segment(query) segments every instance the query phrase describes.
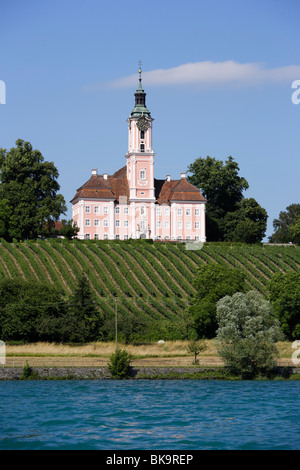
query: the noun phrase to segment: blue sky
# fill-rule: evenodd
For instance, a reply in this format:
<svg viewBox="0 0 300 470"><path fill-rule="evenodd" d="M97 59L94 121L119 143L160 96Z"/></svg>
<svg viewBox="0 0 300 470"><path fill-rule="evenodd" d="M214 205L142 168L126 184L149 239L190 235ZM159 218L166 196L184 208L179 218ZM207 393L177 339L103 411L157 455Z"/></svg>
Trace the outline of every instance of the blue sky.
<svg viewBox="0 0 300 470"><path fill-rule="evenodd" d="M68 204L67 218L71 217L71 200L76 189L89 179L92 169L97 168L99 173L113 173L124 165L127 148L127 119L134 106L134 93L138 83L138 60L143 62L143 85L147 95L147 105L154 120L153 146L156 153L155 176L162 179L169 173L174 180L197 158L209 156L224 161L231 155L239 165L241 174L251 185L244 195L255 198L267 211L269 216L267 236L272 233L272 221L290 204L299 202L299 145L300 104L292 103L292 81L300 80L299 29L300 5L299 0L209 0L153 0L149 1L99 0L0 0L0 79L6 84L6 104L0 104L0 147L10 149L18 138L28 141L58 168L61 191Z"/></svg>

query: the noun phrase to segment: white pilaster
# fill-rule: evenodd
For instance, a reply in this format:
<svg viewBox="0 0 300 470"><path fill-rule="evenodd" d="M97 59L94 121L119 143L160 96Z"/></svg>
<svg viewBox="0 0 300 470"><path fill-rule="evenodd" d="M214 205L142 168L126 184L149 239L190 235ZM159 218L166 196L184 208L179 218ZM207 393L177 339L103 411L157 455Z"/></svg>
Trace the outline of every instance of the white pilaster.
<svg viewBox="0 0 300 470"><path fill-rule="evenodd" d="M110 201L109 212L109 221L110 219L109 226L109 239L114 239L115 237L115 212L114 201Z"/></svg>
<svg viewBox="0 0 300 470"><path fill-rule="evenodd" d="M205 235L206 231L205 226L205 204L203 203L201 204L200 205L200 240L201 242L205 242L206 241L206 237Z"/></svg>

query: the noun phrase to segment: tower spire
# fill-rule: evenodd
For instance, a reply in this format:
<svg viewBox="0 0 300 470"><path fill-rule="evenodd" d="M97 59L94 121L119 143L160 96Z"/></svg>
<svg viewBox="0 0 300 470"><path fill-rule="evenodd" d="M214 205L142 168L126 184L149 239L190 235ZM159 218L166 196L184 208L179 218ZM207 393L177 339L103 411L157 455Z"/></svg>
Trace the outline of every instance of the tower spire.
<svg viewBox="0 0 300 470"><path fill-rule="evenodd" d="M137 89L134 95L135 95L135 106L131 114L131 116L139 116L143 114L146 115L150 116L150 111L147 109L146 104L146 94L142 86L142 63L140 59L139 62L139 84Z"/></svg>

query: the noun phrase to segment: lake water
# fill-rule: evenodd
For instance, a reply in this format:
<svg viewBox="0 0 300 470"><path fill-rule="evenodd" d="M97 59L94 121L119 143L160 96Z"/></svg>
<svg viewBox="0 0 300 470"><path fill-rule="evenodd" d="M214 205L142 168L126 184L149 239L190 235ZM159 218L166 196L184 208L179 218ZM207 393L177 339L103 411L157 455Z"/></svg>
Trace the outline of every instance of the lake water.
<svg viewBox="0 0 300 470"><path fill-rule="evenodd" d="M152 450L184 450L293 449L300 450L300 381L243 382L198 380L147 380L115 381L111 380L73 381L16 381L0 382L0 449L40 449L68 449L123 450L127 449Z"/></svg>

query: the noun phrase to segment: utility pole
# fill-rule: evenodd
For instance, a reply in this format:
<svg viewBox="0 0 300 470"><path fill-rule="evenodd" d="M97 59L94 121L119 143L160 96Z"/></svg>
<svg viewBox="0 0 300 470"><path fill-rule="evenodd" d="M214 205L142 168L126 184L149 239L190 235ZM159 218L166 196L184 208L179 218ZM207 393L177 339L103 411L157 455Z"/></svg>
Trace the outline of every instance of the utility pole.
<svg viewBox="0 0 300 470"><path fill-rule="evenodd" d="M116 352L118 348L118 330L117 315L118 311L117 310L117 298L115 298L115 331L116 347Z"/></svg>

